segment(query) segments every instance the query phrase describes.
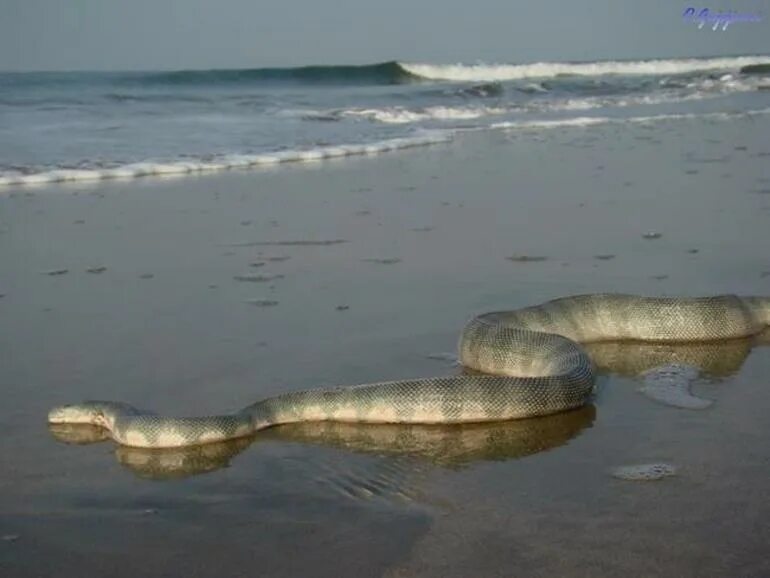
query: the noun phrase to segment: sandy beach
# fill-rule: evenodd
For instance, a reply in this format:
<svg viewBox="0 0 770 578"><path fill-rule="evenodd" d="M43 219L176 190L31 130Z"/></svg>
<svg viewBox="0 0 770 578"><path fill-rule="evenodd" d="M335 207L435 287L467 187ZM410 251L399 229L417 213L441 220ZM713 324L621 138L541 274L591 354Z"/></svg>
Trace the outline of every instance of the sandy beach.
<svg viewBox="0 0 770 578"><path fill-rule="evenodd" d="M651 295L770 295L770 115L755 114L458 134L452 142L372 156L194 176L9 188L0 191L0 381L4 398L0 415L0 573L4 576L383 576L387 577L544 576L768 576L770 445L770 348L749 341L694 352L658 350L624 366L632 352L607 352L596 399L588 409L520 423L448 428L287 427L263 432L245 443L162 455L117 449L113 443L64 443L46 427L46 412L54 405L88 399L121 400L165 414L198 415L233 411L261 398L291 390L457 373L451 359L461 327L470 316L488 310L511 309L583 292L622 292ZM700 410L671 407L642 394L640 374L668 357L702 366L691 384L693 395L714 402ZM608 474L615 466L654 462L674 464L677 475L655 482L627 482Z"/></svg>

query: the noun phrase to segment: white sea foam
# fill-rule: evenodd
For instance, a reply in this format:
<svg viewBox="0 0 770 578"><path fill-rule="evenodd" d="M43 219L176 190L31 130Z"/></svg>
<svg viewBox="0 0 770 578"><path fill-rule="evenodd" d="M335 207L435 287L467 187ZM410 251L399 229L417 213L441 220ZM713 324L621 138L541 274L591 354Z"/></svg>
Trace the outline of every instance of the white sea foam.
<svg viewBox="0 0 770 578"><path fill-rule="evenodd" d="M690 101L694 101L717 98L727 93L747 92L757 89L757 82L734 82L724 83L716 86L705 81L700 83L694 83L688 88L695 88L693 92L686 94L676 91L669 90L651 94L645 94L626 96L611 96L574 98L559 100L534 100L525 104L523 109L533 111L567 111L590 110L598 108L623 107L642 105L650 106Z"/></svg>
<svg viewBox="0 0 770 578"><path fill-rule="evenodd" d="M578 98L559 100L550 100L532 101L523 107L528 110L541 111L549 110L554 111L588 110L608 105L601 98L592 97L586 98Z"/></svg>
<svg viewBox="0 0 770 578"><path fill-rule="evenodd" d="M545 129L565 127L578 127L614 123L620 124L631 123L651 123L674 120L699 119L724 120L742 117L750 117L754 115L770 114L770 108L741 112L686 113L627 117L586 116L556 119L548 119L500 122L490 125L491 129L515 130L520 129Z"/></svg>
<svg viewBox="0 0 770 578"><path fill-rule="evenodd" d="M401 63L402 67L410 73L427 79L455 81L501 81L534 78L549 78L561 75L595 76L612 74L619 75L647 75L678 74L701 71L739 69L743 66L770 63L768 56L746 56L739 57L700 59L680 59L637 61L616 61L573 63L546 62L512 65L508 64L444 65L421 63Z"/></svg>
<svg viewBox="0 0 770 578"><path fill-rule="evenodd" d="M304 150L290 150L250 155L224 155L215 159L160 162L149 161L140 163L134 163L108 168L78 169L59 168L32 173L23 173L16 171L0 171L0 187L23 185L37 185L61 182L88 181L168 175L179 175L272 165L295 162L310 162L336 158L378 154L384 152L423 146L447 142L452 139L451 133L434 131L417 136L390 139L366 144L355 144L321 147Z"/></svg>
<svg viewBox="0 0 770 578"><path fill-rule="evenodd" d="M530 120L522 121L508 121L491 124L490 128L495 129L515 129L538 128L551 128L577 126L588 126L598 124L604 124L609 122L613 122L614 119L607 117L575 117L571 118ZM629 119L617 119L618 121Z"/></svg>
<svg viewBox="0 0 770 578"><path fill-rule="evenodd" d="M508 110L497 107L453 107L436 106L413 110L401 107L358 109L343 110L340 115L351 117L361 117L389 124L401 124L432 120L466 120L480 118L486 116L504 114Z"/></svg>
<svg viewBox="0 0 770 578"><path fill-rule="evenodd" d="M535 82L526 84L522 90L534 93L544 93L549 92L542 84Z"/></svg>
<svg viewBox="0 0 770 578"><path fill-rule="evenodd" d="M688 93L678 90L669 89L650 94L593 96L562 99L533 99L519 106L525 110L536 111L572 111L589 110L606 107L625 107L637 105L654 105L712 98L728 93L744 92L756 90L759 83L758 77L736 77L731 74L726 74L717 79L706 78L691 82L683 86L693 91ZM436 120L442 121L467 120L505 114L511 112L511 107L468 106L464 107L435 106L413 109L400 106L381 108L362 108L333 111L292 111L292 114L324 118L335 117L363 118L387 124L405 124Z"/></svg>

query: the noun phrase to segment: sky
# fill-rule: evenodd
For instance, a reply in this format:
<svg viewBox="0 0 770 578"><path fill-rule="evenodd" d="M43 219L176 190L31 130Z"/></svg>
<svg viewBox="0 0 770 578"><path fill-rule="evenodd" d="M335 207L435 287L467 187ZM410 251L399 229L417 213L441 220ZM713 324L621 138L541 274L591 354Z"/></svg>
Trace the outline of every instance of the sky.
<svg viewBox="0 0 770 578"><path fill-rule="evenodd" d="M698 3L678 0L325 0L0 0L0 70L127 70L247 68L317 64L361 64L392 60L439 63L506 63L565 60L598 60L753 54L770 54L770 0L702 0ZM724 31L699 30L681 17L687 7L760 13L762 22L732 24Z"/></svg>

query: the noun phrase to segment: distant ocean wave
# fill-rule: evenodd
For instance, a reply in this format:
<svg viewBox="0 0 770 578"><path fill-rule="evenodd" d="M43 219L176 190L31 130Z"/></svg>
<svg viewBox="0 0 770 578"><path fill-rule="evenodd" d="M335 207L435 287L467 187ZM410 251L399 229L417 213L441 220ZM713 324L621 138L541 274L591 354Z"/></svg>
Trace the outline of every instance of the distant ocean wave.
<svg viewBox="0 0 770 578"><path fill-rule="evenodd" d="M204 86L252 84L376 85L402 84L420 80L396 61L363 65L328 65L276 68L190 70L135 72L66 72L0 73L0 89L28 88L35 85L64 87L83 84L137 87L166 86Z"/></svg>
<svg viewBox="0 0 770 578"><path fill-rule="evenodd" d="M417 77L404 68L401 64L395 61L365 65L349 65L307 66L291 68L268 68L217 70L187 70L146 74L142 80L149 83L170 84L217 84L221 83L286 82L321 84L398 84L416 81Z"/></svg>
<svg viewBox="0 0 770 578"><path fill-rule="evenodd" d="M323 85L383 85L435 81L477 82L492 83L511 80L544 79L566 76L641 75L670 75L719 70L753 73L764 72L770 65L770 56L741 56L739 57L641 60L635 61L543 62L524 64L442 64L391 61L364 65L327 65L275 68L188 70L151 72L9 73L0 73L0 90L37 85L56 85L63 86L86 83L137 86L184 86L289 83ZM500 89L496 84L478 86L480 95L494 94Z"/></svg>

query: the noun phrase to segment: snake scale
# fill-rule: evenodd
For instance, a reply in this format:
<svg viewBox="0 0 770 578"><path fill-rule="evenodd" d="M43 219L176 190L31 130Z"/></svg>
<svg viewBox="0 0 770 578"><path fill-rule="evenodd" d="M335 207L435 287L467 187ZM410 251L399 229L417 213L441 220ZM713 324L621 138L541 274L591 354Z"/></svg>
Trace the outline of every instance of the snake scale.
<svg viewBox="0 0 770 578"><path fill-rule="evenodd" d="M413 379L287 393L256 402L234 414L184 418L159 416L119 402L90 401L53 408L48 414L49 423L85 423L103 427L115 441L126 446L150 448L186 447L248 436L262 429L282 424L316 421L443 424L500 421L553 414L582 406L591 398L595 380L594 363L580 344L607 341L690 342L728 340L762 333L770 323L770 297L741 297L730 295L707 297L647 297L619 294L592 294L559 298L536 306L482 314L471 319L462 332L458 346L460 363L474 374Z"/></svg>

